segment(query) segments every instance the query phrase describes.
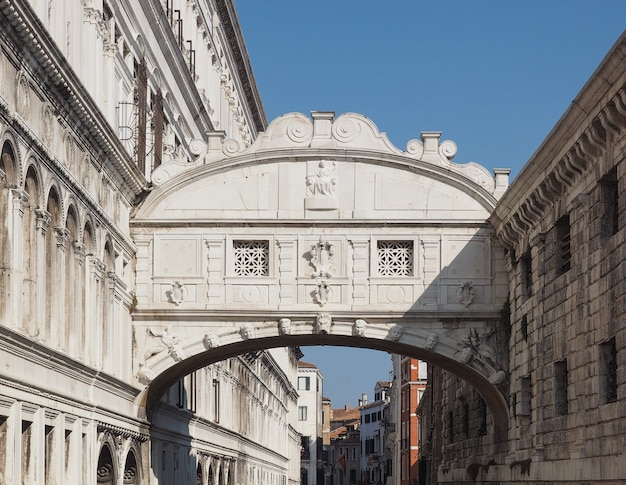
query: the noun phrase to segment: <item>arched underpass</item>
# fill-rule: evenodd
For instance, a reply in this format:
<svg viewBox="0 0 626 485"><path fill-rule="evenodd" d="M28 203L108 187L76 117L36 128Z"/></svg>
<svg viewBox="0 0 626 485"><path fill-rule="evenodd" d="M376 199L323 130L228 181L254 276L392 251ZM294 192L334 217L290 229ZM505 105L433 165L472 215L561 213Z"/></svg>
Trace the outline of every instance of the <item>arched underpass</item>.
<svg viewBox="0 0 626 485"><path fill-rule="evenodd" d="M223 335L208 333L203 336L200 343L193 341L185 345L172 334L175 343L147 361L140 372L140 379L149 384L139 398L139 406L146 411L148 419L158 406L160 398L167 389L182 377L196 370L216 362L247 353L277 347L323 345L353 347L384 351L419 359L448 371L469 382L481 394L492 414L495 437L497 441L505 440L508 423L507 403L498 387L505 378L504 371L495 369L487 360L490 356L485 352L485 345L478 341L473 344L467 340L467 345L458 350L455 337L466 329L459 330L459 322L450 324L457 328L446 327L445 323L431 326L427 329L411 327L400 324L370 324L362 320L358 323L332 323L332 318L327 330L319 329L315 324L290 322L288 334L279 321L264 325L243 325ZM476 335L481 335L477 326L471 326Z"/></svg>

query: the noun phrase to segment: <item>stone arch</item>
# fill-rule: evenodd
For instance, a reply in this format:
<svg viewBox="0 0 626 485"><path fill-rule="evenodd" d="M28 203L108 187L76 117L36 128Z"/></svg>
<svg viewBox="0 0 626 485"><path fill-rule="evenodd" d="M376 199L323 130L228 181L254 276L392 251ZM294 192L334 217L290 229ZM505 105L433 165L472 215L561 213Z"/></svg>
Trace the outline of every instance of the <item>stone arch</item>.
<svg viewBox="0 0 626 485"><path fill-rule="evenodd" d="M365 348L384 351L417 358L446 370L469 382L481 395L491 411L492 429L498 440L506 436L508 417L508 407L500 387L506 379L506 372L492 360L493 352L483 338L489 331L487 322L470 321L464 322L433 321L429 324L398 320L369 322L361 335L354 335L354 322L338 318L325 329L316 328L315 318L305 319L291 322L288 334L277 321L241 322L232 322L222 325L212 333L189 335L183 341L171 327L163 330L158 352L152 355L141 365L137 376L139 381L148 385L139 398L139 404L145 407L149 418L158 405L161 396L169 387L183 376L208 365L240 354L276 347L327 345Z"/></svg>
<svg viewBox="0 0 626 485"><path fill-rule="evenodd" d="M134 448L131 447L126 456L123 473L123 485L139 485L141 482L141 477L140 468Z"/></svg>
<svg viewBox="0 0 626 485"><path fill-rule="evenodd" d="M107 442L102 444L98 457L97 472L96 482L100 485L117 485L117 476L116 472L117 468L115 458L115 453L112 452L112 445Z"/></svg>
<svg viewBox="0 0 626 485"><path fill-rule="evenodd" d="M82 242L84 246L85 256L96 256L98 251L97 238L96 239L95 225L93 219L90 214L86 214L85 218L82 231Z"/></svg>
<svg viewBox="0 0 626 485"><path fill-rule="evenodd" d="M18 166L13 145L8 139L3 142L0 158L0 267L5 268L11 268L12 252L13 249L9 243L9 226L11 219L9 215L11 196L10 187L15 185L16 173ZM7 295L11 284L8 272L3 271L0 277L0 295ZM6 297L0 300L0 318L4 323L6 320Z"/></svg>
<svg viewBox="0 0 626 485"><path fill-rule="evenodd" d="M21 179L20 164L18 156L18 151L16 148L16 144L11 133L7 133L3 138L0 165L0 170L5 173L2 178L4 179L7 186L17 186Z"/></svg>
<svg viewBox="0 0 626 485"><path fill-rule="evenodd" d="M208 467L206 485L216 485L214 482L214 468L212 463L210 463Z"/></svg>

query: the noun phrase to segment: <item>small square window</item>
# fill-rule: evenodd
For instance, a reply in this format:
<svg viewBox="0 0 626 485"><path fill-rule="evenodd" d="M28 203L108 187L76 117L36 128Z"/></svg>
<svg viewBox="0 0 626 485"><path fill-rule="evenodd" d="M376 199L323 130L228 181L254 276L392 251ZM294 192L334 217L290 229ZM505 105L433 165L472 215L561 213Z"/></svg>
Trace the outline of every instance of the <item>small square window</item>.
<svg viewBox="0 0 626 485"><path fill-rule="evenodd" d="M412 276L414 273L413 263L414 255L413 241L378 241L377 246L378 272L378 276Z"/></svg>
<svg viewBox="0 0 626 485"><path fill-rule="evenodd" d="M269 242L265 240L233 240L234 272L235 276L269 276Z"/></svg>

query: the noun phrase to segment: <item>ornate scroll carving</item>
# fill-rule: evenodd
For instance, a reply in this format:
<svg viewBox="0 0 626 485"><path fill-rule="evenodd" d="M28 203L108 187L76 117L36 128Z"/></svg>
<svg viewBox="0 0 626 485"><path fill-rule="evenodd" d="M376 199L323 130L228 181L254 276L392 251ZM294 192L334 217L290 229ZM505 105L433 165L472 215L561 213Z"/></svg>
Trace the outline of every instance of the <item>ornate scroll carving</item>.
<svg viewBox="0 0 626 485"><path fill-rule="evenodd" d="M332 271L334 263L334 251L332 243L323 240L321 236L319 240L316 244L312 246L311 252L311 263L314 267L315 271L312 276L315 277L330 278L332 275Z"/></svg>
<svg viewBox="0 0 626 485"><path fill-rule="evenodd" d="M150 336L160 338L161 344L158 344L149 349L144 356L146 360L150 357L165 350L167 350L172 358L176 361L181 361L185 358L183 350L180 344L180 340L172 331L172 326L170 324L161 331L156 331L151 328L148 328L148 333Z"/></svg>
<svg viewBox="0 0 626 485"><path fill-rule="evenodd" d="M174 281L172 285L171 284L171 289L166 292L166 296L168 297L169 302L177 306L181 304L185 300L187 293L186 287L178 281Z"/></svg>
<svg viewBox="0 0 626 485"><path fill-rule="evenodd" d="M474 297L474 289L471 281L466 282L457 289L457 294L456 294L458 302L462 304L466 307L468 307L473 303Z"/></svg>

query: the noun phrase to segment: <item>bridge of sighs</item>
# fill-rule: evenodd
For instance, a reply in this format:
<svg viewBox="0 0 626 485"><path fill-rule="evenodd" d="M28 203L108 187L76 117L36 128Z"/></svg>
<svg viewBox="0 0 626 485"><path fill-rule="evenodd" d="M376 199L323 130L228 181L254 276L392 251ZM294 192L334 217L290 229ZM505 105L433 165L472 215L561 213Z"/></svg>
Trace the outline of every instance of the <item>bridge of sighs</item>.
<svg viewBox="0 0 626 485"><path fill-rule="evenodd" d="M184 374L231 356L260 349L300 345L337 345L376 349L418 357L464 378L480 392L491 410L496 433L506 432L507 340L500 318L509 292L503 250L487 220L508 182L508 170L496 170L494 175L475 163L460 165L451 161L457 151L454 142L440 140L440 132L425 132L401 150L393 146L370 120L360 115L313 112L311 117L292 113L276 119L252 146L243 149L219 133L211 134L208 143L191 142L199 160L193 164L169 163L158 168L153 175L154 190L138 209L131 224L137 248L137 303L133 313L135 346L134 365L137 379L146 386L139 403L149 414L165 390Z"/></svg>

